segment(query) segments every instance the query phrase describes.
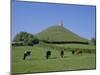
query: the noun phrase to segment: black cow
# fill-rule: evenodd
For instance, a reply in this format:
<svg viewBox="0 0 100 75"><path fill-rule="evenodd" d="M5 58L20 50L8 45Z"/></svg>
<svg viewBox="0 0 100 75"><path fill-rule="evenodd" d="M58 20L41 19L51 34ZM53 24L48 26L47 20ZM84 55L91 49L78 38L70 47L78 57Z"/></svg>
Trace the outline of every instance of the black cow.
<svg viewBox="0 0 100 75"><path fill-rule="evenodd" d="M48 59L51 55L51 51L47 51L46 54L46 59Z"/></svg>
<svg viewBox="0 0 100 75"><path fill-rule="evenodd" d="M75 50L72 50L72 54L74 55L75 54Z"/></svg>
<svg viewBox="0 0 100 75"><path fill-rule="evenodd" d="M24 54L23 60L27 59L25 58L28 57L29 57L31 52L32 51L26 51Z"/></svg>
<svg viewBox="0 0 100 75"><path fill-rule="evenodd" d="M63 59L64 55L64 51L62 49L60 55Z"/></svg>

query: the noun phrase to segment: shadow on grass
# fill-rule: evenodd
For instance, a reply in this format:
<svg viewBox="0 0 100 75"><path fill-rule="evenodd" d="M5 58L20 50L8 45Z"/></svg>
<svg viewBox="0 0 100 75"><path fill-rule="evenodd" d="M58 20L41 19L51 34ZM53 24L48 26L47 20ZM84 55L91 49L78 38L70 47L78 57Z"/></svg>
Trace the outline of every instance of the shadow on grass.
<svg viewBox="0 0 100 75"><path fill-rule="evenodd" d="M44 60L55 59L61 59L61 58L63 59L64 58L68 58L71 56L63 56L65 57L55 57L51 57L47 59L45 57L43 58L32 58L24 60L22 59L24 61L28 61L39 60Z"/></svg>

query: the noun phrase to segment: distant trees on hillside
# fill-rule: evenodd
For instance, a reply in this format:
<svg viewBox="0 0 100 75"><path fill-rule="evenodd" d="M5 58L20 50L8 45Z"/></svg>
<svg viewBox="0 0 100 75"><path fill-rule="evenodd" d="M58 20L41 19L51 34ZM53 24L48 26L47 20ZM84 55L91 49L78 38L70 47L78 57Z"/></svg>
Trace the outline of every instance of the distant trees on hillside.
<svg viewBox="0 0 100 75"><path fill-rule="evenodd" d="M31 46L40 42L38 40L36 37L29 33L25 32L21 32L19 33L14 37L13 42L12 44L15 45L30 45Z"/></svg>
<svg viewBox="0 0 100 75"><path fill-rule="evenodd" d="M96 38L92 38L91 41L93 45L96 45Z"/></svg>
<svg viewBox="0 0 100 75"><path fill-rule="evenodd" d="M89 44L92 45L96 45L96 38L92 37L89 41Z"/></svg>

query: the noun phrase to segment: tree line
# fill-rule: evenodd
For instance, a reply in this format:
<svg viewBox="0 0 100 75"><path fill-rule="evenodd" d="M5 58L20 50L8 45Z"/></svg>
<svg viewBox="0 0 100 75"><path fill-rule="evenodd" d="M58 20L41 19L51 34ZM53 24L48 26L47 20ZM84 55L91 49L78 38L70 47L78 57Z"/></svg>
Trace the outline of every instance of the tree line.
<svg viewBox="0 0 100 75"><path fill-rule="evenodd" d="M29 33L25 32L21 32L17 34L14 38L12 44L14 46L21 46L19 45L23 46L21 45L26 46L31 46L35 44L38 44L39 42L39 40L33 35Z"/></svg>

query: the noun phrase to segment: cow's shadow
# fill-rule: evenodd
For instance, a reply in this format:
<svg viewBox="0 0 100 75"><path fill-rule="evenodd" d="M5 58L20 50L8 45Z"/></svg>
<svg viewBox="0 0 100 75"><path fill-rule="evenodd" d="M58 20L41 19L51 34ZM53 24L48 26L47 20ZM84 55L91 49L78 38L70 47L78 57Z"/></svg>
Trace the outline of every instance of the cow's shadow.
<svg viewBox="0 0 100 75"><path fill-rule="evenodd" d="M48 59L58 59L63 57L51 57ZM70 56L65 56L62 58L68 58Z"/></svg>
<svg viewBox="0 0 100 75"><path fill-rule="evenodd" d="M51 57L48 59L57 59L57 57Z"/></svg>
<svg viewBox="0 0 100 75"><path fill-rule="evenodd" d="M28 61L39 60L46 60L46 58L47 57L43 58L35 58L25 59ZM47 60L52 59L62 59L60 58L64 59L63 58L68 58L70 56L65 56L62 58L63 57L49 57Z"/></svg>
<svg viewBox="0 0 100 75"><path fill-rule="evenodd" d="M70 56L64 56L64 58L68 58Z"/></svg>

